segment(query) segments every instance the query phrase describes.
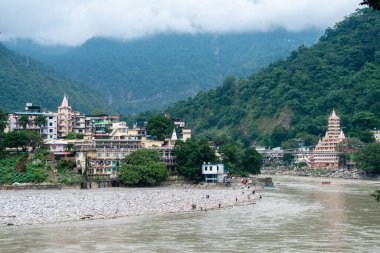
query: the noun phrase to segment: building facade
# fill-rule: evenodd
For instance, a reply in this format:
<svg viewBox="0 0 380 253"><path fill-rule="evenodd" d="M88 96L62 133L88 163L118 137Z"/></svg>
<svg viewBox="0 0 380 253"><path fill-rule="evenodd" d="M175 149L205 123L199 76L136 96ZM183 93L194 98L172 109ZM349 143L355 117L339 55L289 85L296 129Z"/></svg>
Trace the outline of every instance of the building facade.
<svg viewBox="0 0 380 253"><path fill-rule="evenodd" d="M34 131L39 133L45 139L49 140L57 138L57 116L55 113L45 112L40 112L40 107L31 105L33 103L26 103L25 111L21 112L15 112L8 115L7 122L7 132L18 131ZM24 122L24 119L27 119L28 122ZM39 121L40 117L44 120Z"/></svg>
<svg viewBox="0 0 380 253"><path fill-rule="evenodd" d="M339 168L339 154L336 149L338 145L346 138L340 126L340 118L336 114L334 109L328 120L328 128L325 135L318 143L314 149L311 156L309 162L309 166L317 168Z"/></svg>
<svg viewBox="0 0 380 253"><path fill-rule="evenodd" d="M223 183L226 176L226 173L223 164L213 164L207 163L209 164L204 163L202 166L202 174L204 177L204 181L207 183Z"/></svg>
<svg viewBox="0 0 380 253"><path fill-rule="evenodd" d="M57 131L58 135L58 138L66 138L68 134L68 133L72 132L72 112L71 108L68 103L68 99L65 93L63 100L61 104L62 105L58 107L58 114L57 112L58 120L58 127Z"/></svg>

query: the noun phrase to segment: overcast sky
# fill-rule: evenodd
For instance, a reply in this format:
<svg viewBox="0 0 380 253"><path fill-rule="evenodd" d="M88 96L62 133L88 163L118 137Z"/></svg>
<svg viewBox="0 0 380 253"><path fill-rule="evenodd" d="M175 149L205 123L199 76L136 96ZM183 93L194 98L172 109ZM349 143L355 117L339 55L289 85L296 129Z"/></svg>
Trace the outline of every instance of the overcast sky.
<svg viewBox="0 0 380 253"><path fill-rule="evenodd" d="M297 31L307 28L314 27L324 29L332 26L359 7L360 0L219 0L0 0L0 40L23 38L31 39L42 44L80 45L88 39L95 36L100 36L118 38L126 40L164 32L189 33L207 32L216 33L254 31L266 31L278 28L283 28L293 31Z"/></svg>

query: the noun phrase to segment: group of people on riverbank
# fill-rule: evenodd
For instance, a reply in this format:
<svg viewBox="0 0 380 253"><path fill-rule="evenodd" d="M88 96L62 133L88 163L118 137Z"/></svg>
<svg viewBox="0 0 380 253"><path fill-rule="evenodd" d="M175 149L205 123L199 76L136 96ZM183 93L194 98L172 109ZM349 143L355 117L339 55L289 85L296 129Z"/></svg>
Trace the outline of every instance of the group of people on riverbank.
<svg viewBox="0 0 380 253"><path fill-rule="evenodd" d="M242 204L240 203L251 204L256 204L256 200L261 199L262 199L262 195L260 194L257 195L255 189L250 190L250 189L249 185L248 187L244 187L241 193L245 195L240 198L236 195L234 199L235 201L235 205ZM211 209L216 209L216 207L214 206L207 207L207 200L209 200L211 195L207 194L205 196L206 201L201 205L197 205L196 203L192 203L191 206L191 210L194 211L207 211ZM223 207L222 203L218 202L217 209L221 209Z"/></svg>

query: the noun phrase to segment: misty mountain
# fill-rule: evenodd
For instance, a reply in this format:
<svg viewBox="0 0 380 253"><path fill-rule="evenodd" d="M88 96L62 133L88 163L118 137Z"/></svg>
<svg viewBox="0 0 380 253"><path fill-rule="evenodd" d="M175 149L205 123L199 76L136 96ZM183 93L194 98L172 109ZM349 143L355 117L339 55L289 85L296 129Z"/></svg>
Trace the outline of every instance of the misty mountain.
<svg viewBox="0 0 380 253"><path fill-rule="evenodd" d="M232 74L242 77L246 77L278 59L286 56L294 49L303 44L308 45L315 43L322 32L315 30L311 30L300 32L289 32L282 30L272 32L216 35L204 34L187 35L181 34L164 34L128 41L119 41L106 38L92 38L79 47L49 46L41 46L28 41L16 41L7 43L8 47L23 54L31 56L50 66L74 79L78 80L96 92L111 105L126 113L138 112L149 110L161 109L178 100L195 96L199 91L216 87L228 75Z"/></svg>
<svg viewBox="0 0 380 253"><path fill-rule="evenodd" d="M248 145L254 143L269 146L279 146L288 139L301 140L308 145L316 144L318 137L323 136L326 130L327 118L334 108L340 117L343 129L348 137L357 137L364 141L370 141L372 135L370 131L380 126L380 13L367 8L359 10L340 22L336 24L334 28L328 28L316 44L310 47L303 46L294 51L284 60L280 60L246 79L240 79L229 77L225 79L222 86L207 92L201 92L195 98L179 102L166 111L188 122L194 133L214 139L225 137L241 140Z"/></svg>
<svg viewBox="0 0 380 253"><path fill-rule="evenodd" d="M99 109L105 112L115 112L109 105L94 92L84 87L79 83L74 81L39 62L34 60L30 57L20 55L12 51L5 47L0 43L0 101L0 108L8 112L21 111L23 110L26 102L30 102L44 109L55 111L62 101L64 93L68 94L70 104L74 110L89 113L96 109Z"/></svg>

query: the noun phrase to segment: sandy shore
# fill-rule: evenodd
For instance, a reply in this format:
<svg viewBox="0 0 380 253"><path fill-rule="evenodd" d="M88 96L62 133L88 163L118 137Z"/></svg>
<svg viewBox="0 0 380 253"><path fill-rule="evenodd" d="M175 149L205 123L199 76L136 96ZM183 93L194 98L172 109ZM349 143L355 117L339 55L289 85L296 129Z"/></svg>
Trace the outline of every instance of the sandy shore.
<svg viewBox="0 0 380 253"><path fill-rule="evenodd" d="M185 212L192 212L192 204L196 204L196 211L205 210L218 209L220 203L221 209L235 205L253 204L258 195L252 195L248 189L244 190L238 188L234 189L230 188L214 188L208 189L200 188L184 188L158 187L156 188L107 188L83 190L76 189L54 190L36 190L12 191L0 190L0 226L56 223L79 220L92 219L113 218L126 216L159 214ZM209 195L208 199L205 195Z"/></svg>

